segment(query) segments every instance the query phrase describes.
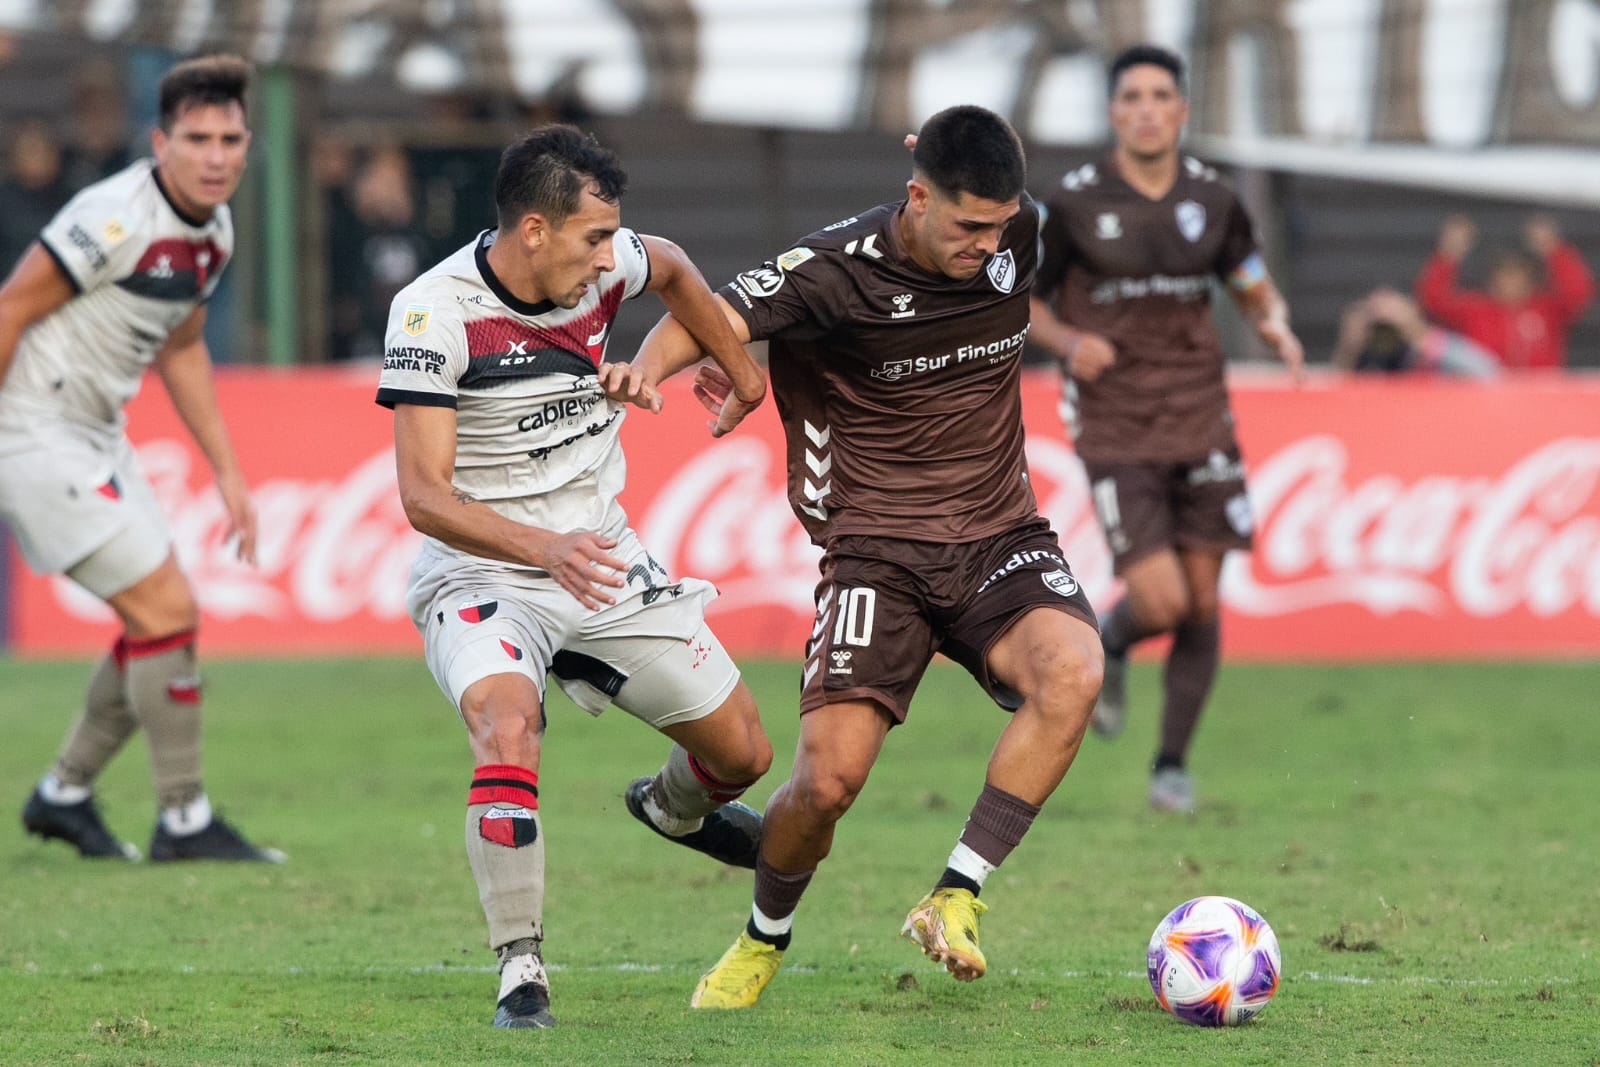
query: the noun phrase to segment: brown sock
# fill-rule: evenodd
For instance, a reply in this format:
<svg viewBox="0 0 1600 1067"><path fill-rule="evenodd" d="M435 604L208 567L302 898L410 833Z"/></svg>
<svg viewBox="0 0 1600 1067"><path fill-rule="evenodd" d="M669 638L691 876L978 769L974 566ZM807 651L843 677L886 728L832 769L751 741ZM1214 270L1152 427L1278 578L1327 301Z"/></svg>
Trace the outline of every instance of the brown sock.
<svg viewBox="0 0 1600 1067"><path fill-rule="evenodd" d="M1108 655L1119 658L1125 656L1134 645L1158 632L1145 627L1136 617L1128 599L1124 598L1115 605L1110 614L1100 620L1103 647Z"/></svg>
<svg viewBox="0 0 1600 1067"><path fill-rule="evenodd" d="M960 836L959 843L968 847L992 867L998 867L1018 844L1041 809L986 782Z"/></svg>
<svg viewBox="0 0 1600 1067"><path fill-rule="evenodd" d="M129 709L145 732L150 751L158 805L163 809L183 808L201 796L201 690L196 661L195 631L191 630L164 637L147 639L126 639L127 656L124 673L125 694Z"/></svg>
<svg viewBox="0 0 1600 1067"><path fill-rule="evenodd" d="M1214 681L1220 661L1220 626L1216 618L1204 623L1184 622L1174 632L1174 639L1166 660L1163 677L1164 703L1158 758L1169 765L1182 766Z"/></svg>
<svg viewBox="0 0 1600 1067"><path fill-rule="evenodd" d="M469 794L466 822L467 853L489 928L489 946L497 948L528 939L542 942L542 912L545 876L545 851L542 827L538 815L537 774L515 765L482 765L475 769Z"/></svg>
<svg viewBox="0 0 1600 1067"><path fill-rule="evenodd" d="M65 741L53 769L58 780L67 785L89 787L138 726L137 720L128 708L122 664L125 657L125 643L120 637L109 654L100 661L91 677L86 694L84 711Z"/></svg>

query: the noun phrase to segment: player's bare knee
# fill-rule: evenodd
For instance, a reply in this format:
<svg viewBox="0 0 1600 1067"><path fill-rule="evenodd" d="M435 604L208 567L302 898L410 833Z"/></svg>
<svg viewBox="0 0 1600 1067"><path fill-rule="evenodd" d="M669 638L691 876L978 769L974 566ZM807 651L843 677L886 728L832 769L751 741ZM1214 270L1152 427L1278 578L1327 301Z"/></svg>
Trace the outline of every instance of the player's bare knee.
<svg viewBox="0 0 1600 1067"><path fill-rule="evenodd" d="M170 562L122 592L111 597L108 602L122 622L128 636L137 639L153 639L193 630L199 626L199 607L192 589L182 571Z"/></svg>
<svg viewBox="0 0 1600 1067"><path fill-rule="evenodd" d="M865 782L837 773L827 773L808 777L803 781L791 781L791 787L794 797L815 822L826 826L835 823L849 810Z"/></svg>
<svg viewBox="0 0 1600 1067"><path fill-rule="evenodd" d="M523 766L537 765L540 737L543 729L542 716L538 705L479 697L475 700L470 689L462 702L462 713L469 730L475 758Z"/></svg>
<svg viewBox="0 0 1600 1067"><path fill-rule="evenodd" d="M758 732L754 735L747 737L741 747L726 749L712 756L704 755L698 756L709 771L722 782L749 784L761 778L771 766L773 750L765 735Z"/></svg>
<svg viewBox="0 0 1600 1067"><path fill-rule="evenodd" d="M1097 636L1086 627L1073 626L1066 634L1056 634L1054 640L1030 645L1026 650L1025 661L1018 673L1016 687L1023 698L1025 708L1050 720L1058 720L1067 732L1081 728L1101 688L1104 666L1104 655Z"/></svg>
<svg viewBox="0 0 1600 1067"><path fill-rule="evenodd" d="M1140 622L1146 627L1157 632L1164 632L1172 630L1183 621L1190 611L1190 598L1186 592L1179 590L1160 596L1151 598L1138 606L1136 614Z"/></svg>

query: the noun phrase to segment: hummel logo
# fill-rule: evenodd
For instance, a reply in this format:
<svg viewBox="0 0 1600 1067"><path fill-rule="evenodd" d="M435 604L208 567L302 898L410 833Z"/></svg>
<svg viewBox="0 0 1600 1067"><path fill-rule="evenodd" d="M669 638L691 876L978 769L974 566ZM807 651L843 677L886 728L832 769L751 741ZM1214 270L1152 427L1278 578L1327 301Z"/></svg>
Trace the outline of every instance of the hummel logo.
<svg viewBox="0 0 1600 1067"><path fill-rule="evenodd" d="M897 319L915 316L915 310L907 310L914 297L912 293L902 293L893 296L891 300L897 309L891 314L891 318Z"/></svg>

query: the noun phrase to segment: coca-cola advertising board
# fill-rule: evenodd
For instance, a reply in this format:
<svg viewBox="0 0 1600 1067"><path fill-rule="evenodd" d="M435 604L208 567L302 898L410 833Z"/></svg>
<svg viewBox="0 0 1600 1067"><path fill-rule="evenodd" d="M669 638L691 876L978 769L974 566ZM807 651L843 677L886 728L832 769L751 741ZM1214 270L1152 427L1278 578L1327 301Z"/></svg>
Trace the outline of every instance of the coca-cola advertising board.
<svg viewBox="0 0 1600 1067"><path fill-rule="evenodd" d="M1250 477L1257 543L1255 553L1232 555L1224 574L1224 636L1230 655L1261 660L1600 655L1600 383L1560 377L1474 385L1442 380L1317 380L1298 388L1275 378L1235 380L1235 406ZM208 653L267 655L421 651L402 604L407 570L417 542L396 497L388 413L375 405L373 369L276 371L222 368L217 375L220 399L260 511L259 561L254 569L233 560L209 472L156 385L129 408L131 433L203 604L202 642ZM631 465L624 500L644 541L668 571L712 579L721 590L710 621L735 655L797 657L810 626L817 557L784 498L784 444L770 402L729 438L711 441L704 412L682 383L672 382L660 416L632 409L622 430ZM1032 483L1081 581L1097 605L1108 607L1117 590L1083 474L1057 417L1058 379L1048 371L1030 371L1023 380ZM22 654L93 654L111 643L115 621L102 605L64 579L34 577L13 551L11 566L11 648Z"/></svg>

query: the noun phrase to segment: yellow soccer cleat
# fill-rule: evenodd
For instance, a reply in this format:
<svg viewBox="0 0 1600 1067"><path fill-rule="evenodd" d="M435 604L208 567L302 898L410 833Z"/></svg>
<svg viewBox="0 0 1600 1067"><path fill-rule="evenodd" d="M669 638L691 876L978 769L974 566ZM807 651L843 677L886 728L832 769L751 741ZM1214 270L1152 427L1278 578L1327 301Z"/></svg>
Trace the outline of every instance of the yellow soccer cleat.
<svg viewBox="0 0 1600 1067"><path fill-rule="evenodd" d="M953 977L960 981L974 981L986 973L986 960L978 944L979 919L989 908L968 890L956 888L936 888L921 900L910 912L902 928L901 934L917 944L934 962L943 962Z"/></svg>
<svg viewBox="0 0 1600 1067"><path fill-rule="evenodd" d="M708 1009L735 1009L755 1006L765 987L779 970L784 950L752 937L746 931L700 980L691 998L690 1007Z"/></svg>

